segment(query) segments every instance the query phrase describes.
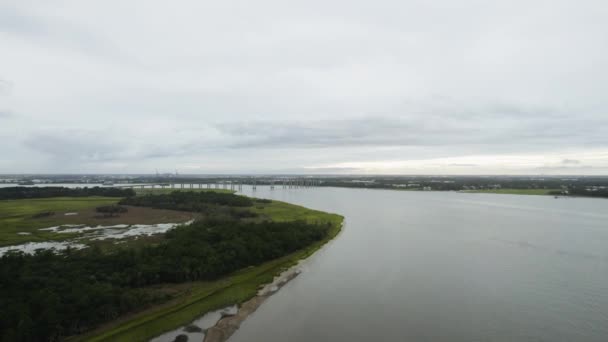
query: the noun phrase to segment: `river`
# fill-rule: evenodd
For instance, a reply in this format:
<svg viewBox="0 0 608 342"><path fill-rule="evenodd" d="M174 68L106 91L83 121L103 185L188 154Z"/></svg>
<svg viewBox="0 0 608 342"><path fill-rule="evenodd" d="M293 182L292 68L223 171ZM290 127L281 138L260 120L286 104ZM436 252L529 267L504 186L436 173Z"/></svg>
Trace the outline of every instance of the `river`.
<svg viewBox="0 0 608 342"><path fill-rule="evenodd" d="M245 185L242 194L285 201L346 216L342 234L303 263L303 273L270 298L244 322L230 341L350 341L608 341L608 200L583 198L554 198L550 196L534 196L329 188L272 189L259 185L256 191ZM86 184L68 184L73 187Z"/></svg>
<svg viewBox="0 0 608 342"><path fill-rule="evenodd" d="M345 215L344 232L304 263L303 273L273 296L244 322L230 341L590 341L608 341L608 200L598 199L438 192L419 192L330 188L289 189L260 187L255 191L248 187L243 190L244 194L284 201Z"/></svg>

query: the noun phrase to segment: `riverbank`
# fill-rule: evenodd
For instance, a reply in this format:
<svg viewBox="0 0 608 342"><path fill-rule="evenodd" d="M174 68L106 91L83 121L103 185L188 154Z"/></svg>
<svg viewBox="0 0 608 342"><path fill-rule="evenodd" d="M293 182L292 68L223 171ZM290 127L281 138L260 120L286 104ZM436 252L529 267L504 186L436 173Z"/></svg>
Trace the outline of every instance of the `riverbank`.
<svg viewBox="0 0 608 342"><path fill-rule="evenodd" d="M223 342L228 340L232 334L238 330L241 324L264 303L267 299L278 291L290 281L299 275L301 271L298 264L280 274L270 283L265 285L258 291L257 295L250 299L240 305L236 314L221 318L215 325L206 331L203 342Z"/></svg>
<svg viewBox="0 0 608 342"><path fill-rule="evenodd" d="M240 270L228 276L212 282L196 282L174 286L168 285L168 290L178 292L170 302L155 306L107 324L87 334L70 338L69 341L144 341L189 323L208 312L220 309L235 304L243 304L257 295L261 285L272 282L276 275L280 274L310 255L336 236L341 231L343 216L313 210L299 206L277 201L272 202L259 204L254 208L261 218L266 218L277 221L302 220L313 223L326 222L330 224L327 236L307 247L289 255L255 266Z"/></svg>
<svg viewBox="0 0 608 342"><path fill-rule="evenodd" d="M408 192L449 192L472 193L484 193L499 194L522 195L554 195L554 192L562 191L559 189L526 189L510 188L488 189L463 190L453 189L435 189L425 190L421 188L388 187L376 187L354 186L332 186L336 188L371 190L388 190Z"/></svg>
<svg viewBox="0 0 608 342"><path fill-rule="evenodd" d="M506 188L504 189L492 189L470 190L462 190L459 192L468 193L486 193L499 194L522 195L552 195L552 193L560 189L514 189Z"/></svg>
<svg viewBox="0 0 608 342"><path fill-rule="evenodd" d="M248 300L240 304L236 314L221 318L215 325L206 331L203 342L222 342L226 341L239 329L241 324L252 314L270 297L279 291L281 288L301 274L301 264L310 256L334 238L340 233L343 226L343 220L337 229L333 230L328 238L313 247L306 253L288 269L275 276L272 282L262 285L255 296Z"/></svg>

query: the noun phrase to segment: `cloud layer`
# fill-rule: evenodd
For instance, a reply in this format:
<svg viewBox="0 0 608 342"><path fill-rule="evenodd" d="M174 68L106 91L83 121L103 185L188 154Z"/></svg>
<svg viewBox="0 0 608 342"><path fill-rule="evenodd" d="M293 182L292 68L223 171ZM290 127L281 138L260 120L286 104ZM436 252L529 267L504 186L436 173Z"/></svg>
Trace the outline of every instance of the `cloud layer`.
<svg viewBox="0 0 608 342"><path fill-rule="evenodd" d="M304 172L311 173L505 173L605 174L608 170L608 99L604 93L608 80L608 6L603 1L581 0L487 2L476 0L452 1L390 0L370 1L226 1L218 2L182 1L175 5L159 1L107 1L94 3L68 0L46 4L35 1L17 0L0 3L0 146L0 173L55 172L111 173L169 171L200 173Z"/></svg>

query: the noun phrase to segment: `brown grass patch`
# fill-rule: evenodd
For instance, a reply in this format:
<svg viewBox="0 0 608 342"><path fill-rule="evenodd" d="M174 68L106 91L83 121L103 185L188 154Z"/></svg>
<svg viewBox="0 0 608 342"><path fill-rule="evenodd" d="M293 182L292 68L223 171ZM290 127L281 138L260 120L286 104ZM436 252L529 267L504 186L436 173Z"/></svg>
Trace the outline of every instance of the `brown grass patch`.
<svg viewBox="0 0 608 342"><path fill-rule="evenodd" d="M109 217L105 217L101 214L97 212L95 208L90 208L77 211L77 215L64 215L70 211L57 212L46 218L50 218L61 222L61 224L79 224L92 225L145 224L172 223L180 223L188 221L197 217L196 213L177 211L173 210L157 209L142 207L126 206L129 212Z"/></svg>

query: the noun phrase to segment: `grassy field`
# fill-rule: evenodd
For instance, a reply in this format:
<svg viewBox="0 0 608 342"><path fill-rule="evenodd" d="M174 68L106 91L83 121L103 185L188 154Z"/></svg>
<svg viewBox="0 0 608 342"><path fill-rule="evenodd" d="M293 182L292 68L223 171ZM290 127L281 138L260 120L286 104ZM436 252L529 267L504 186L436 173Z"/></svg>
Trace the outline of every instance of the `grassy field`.
<svg viewBox="0 0 608 342"><path fill-rule="evenodd" d="M263 218L275 221L286 221L303 220L311 223L315 223L331 221L331 214L306 208L301 206L278 201L273 201L270 203L264 203L256 202L251 210L259 215Z"/></svg>
<svg viewBox="0 0 608 342"><path fill-rule="evenodd" d="M551 191L556 191L559 189L489 189L487 190L467 190L461 192L478 193L484 193L505 194L528 195L549 195Z"/></svg>
<svg viewBox="0 0 608 342"><path fill-rule="evenodd" d="M56 234L51 232L37 230L41 228L49 227L64 223L64 217L56 215L45 218L32 218L35 214L52 211L57 213L70 212L77 212L94 208L98 206L111 204L117 202L120 198L96 197L67 197L61 198L24 199L18 200L4 200L0 201L0 246L12 245L32 241L44 241L70 238L69 234ZM18 235L19 232L26 232L32 235Z"/></svg>
<svg viewBox="0 0 608 342"><path fill-rule="evenodd" d="M91 226L101 225L106 226L121 224L146 224L169 223L180 223L188 221L196 217L195 213L139 207L129 207L128 212L112 217L105 217L96 212L96 207L116 203L120 198L96 197L67 197L63 198L28 199L20 200L6 200L0 201L0 246L13 245L28 242L67 240L80 235L79 233L56 233L39 229L70 224L81 224ZM40 218L32 217L41 212L53 212L52 215ZM27 232L31 235L20 235L19 232ZM77 213L77 215L65 215L65 213Z"/></svg>
<svg viewBox="0 0 608 342"><path fill-rule="evenodd" d="M273 277L296 263L301 259L306 258L338 234L341 229L343 217L277 201L269 203L256 203L254 211L266 218L278 221L299 220L305 220L309 222L331 222L330 232L325 239L297 252L254 267L250 267L239 271L229 276L213 282L200 282L188 284L188 288L170 302L133 315L128 318L116 321L88 334L68 339L72 341L145 341L164 332L169 331L192 321L207 312L245 301L256 295L259 285L272 281Z"/></svg>
<svg viewBox="0 0 608 342"><path fill-rule="evenodd" d="M0 247L30 242L54 241L70 239L78 235L65 233L59 234L38 229L67 224L103 225L126 224L144 224L184 222L190 219L192 215L173 211L147 208L131 208L128 213L117 217L100 219L95 211L95 207L117 203L121 198L101 197L57 197L49 198L10 200L0 200ZM134 189L138 195L150 193L159 194L175 191L210 191L231 193L235 191L226 189L170 188L163 189ZM36 218L32 216L44 212L55 212L51 217ZM69 212L77 212L79 215L69 216L64 216ZM29 233L29 235L21 235L17 233Z"/></svg>

